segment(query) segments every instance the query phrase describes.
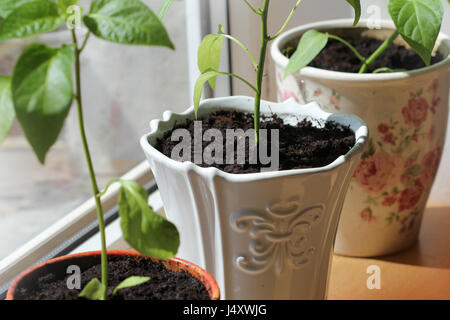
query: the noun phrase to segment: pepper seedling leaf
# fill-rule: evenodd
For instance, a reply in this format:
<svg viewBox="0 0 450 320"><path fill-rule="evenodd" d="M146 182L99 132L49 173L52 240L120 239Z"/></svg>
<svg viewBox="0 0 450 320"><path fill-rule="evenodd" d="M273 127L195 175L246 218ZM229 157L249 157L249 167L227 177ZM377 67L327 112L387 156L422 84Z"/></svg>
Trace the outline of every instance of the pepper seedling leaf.
<svg viewBox="0 0 450 320"><path fill-rule="evenodd" d="M71 46L65 45L58 49L39 44L33 44L23 51L14 69L12 79L12 92L16 116L23 129L25 134L40 162L44 163L47 152L57 139L70 109L73 98L72 69L74 58L74 54Z"/></svg>
<svg viewBox="0 0 450 320"><path fill-rule="evenodd" d="M432 52L441 28L443 17L443 6L440 0L390 0L388 8L391 16L398 31L406 42L420 55L426 65L430 64Z"/></svg>
<svg viewBox="0 0 450 320"><path fill-rule="evenodd" d="M197 119L197 114L199 107L203 89L204 84L211 79L217 77L218 74L219 76L219 72L214 70L209 69L209 70L201 74L198 78L195 85L194 89L194 93L193 97L194 103L195 116Z"/></svg>
<svg viewBox="0 0 450 320"><path fill-rule="evenodd" d="M173 224L153 211L147 202L148 196L146 190L137 183L133 181L119 180L121 186L119 194L119 214L121 219L120 223L124 239L136 250L142 254L164 260L171 258L176 254L180 242L178 230Z"/></svg>
<svg viewBox="0 0 450 320"><path fill-rule="evenodd" d="M5 18L16 9L22 5L26 3L36 1L34 0L1 0L0 3L0 17Z"/></svg>
<svg viewBox="0 0 450 320"><path fill-rule="evenodd" d="M328 41L328 34L320 32L316 30L310 30L305 32L302 37L295 52L291 57L289 61L288 65L285 70L284 77L285 78L291 74L307 66L325 47Z"/></svg>
<svg viewBox="0 0 450 320"><path fill-rule="evenodd" d="M0 144L5 139L9 132L13 123L15 115L13 102L12 98L11 87L11 77L7 76L0 75Z"/></svg>
<svg viewBox="0 0 450 320"><path fill-rule="evenodd" d="M114 289L113 294L115 294L119 291L118 290L131 287L134 287L144 283L150 280L152 278L148 277L132 276L123 281Z"/></svg>
<svg viewBox="0 0 450 320"><path fill-rule="evenodd" d="M352 25L356 26L358 23L360 19L361 15L361 5L360 0L345 0L354 8L355 14L354 24Z"/></svg>
<svg viewBox="0 0 450 320"><path fill-rule="evenodd" d="M142 2L138 0L92 0L89 14L84 17L83 20L88 29L95 35L100 38L109 41L124 44L158 46L165 46L174 49L173 45L166 30L154 12Z"/></svg>
<svg viewBox="0 0 450 320"><path fill-rule="evenodd" d="M178 1L182 1L180 0L163 0L162 4L161 4L157 14L158 18L162 21L166 14L170 8L172 6L173 2Z"/></svg>
<svg viewBox="0 0 450 320"><path fill-rule="evenodd" d="M106 287L96 278L94 278L87 284L79 295L81 297L91 300L104 300L104 298L106 294Z"/></svg>
<svg viewBox="0 0 450 320"><path fill-rule="evenodd" d="M224 38L222 34L209 34L204 37L201 43L198 50L198 68L202 74L209 70L218 71L220 65L221 53ZM208 79L208 80L211 87L214 91L217 76L213 76Z"/></svg>
<svg viewBox="0 0 450 320"><path fill-rule="evenodd" d="M57 29L65 20L65 16L61 14L57 4L48 0L36 0L29 2L25 2L14 10L4 19L0 25L0 41L16 38L21 38L47 32Z"/></svg>
<svg viewBox="0 0 450 320"><path fill-rule="evenodd" d="M57 2L59 7L62 11L62 13L66 13L67 9L71 6L78 4L78 1L80 0L58 0L58 2Z"/></svg>

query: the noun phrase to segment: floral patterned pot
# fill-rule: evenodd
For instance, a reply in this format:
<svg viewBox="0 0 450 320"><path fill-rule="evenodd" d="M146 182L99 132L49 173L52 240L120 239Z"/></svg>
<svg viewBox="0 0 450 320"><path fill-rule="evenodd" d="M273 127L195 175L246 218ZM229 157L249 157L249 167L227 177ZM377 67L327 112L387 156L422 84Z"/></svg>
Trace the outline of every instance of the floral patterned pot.
<svg viewBox="0 0 450 320"><path fill-rule="evenodd" d="M366 35L384 39L392 33L392 24L383 21L381 30L369 30L365 28L365 21L361 21L357 28L352 28L352 20L337 20L302 26L287 32L274 43L271 52L276 65L277 83L280 102L291 97L302 103L316 100L326 111L356 114L368 124L371 135L371 139L353 176L342 214L335 244L335 252L343 255L360 256L376 256L390 254L407 248L417 241L423 212L438 168L445 140L448 116L450 41L445 35L440 35L437 48L444 58L441 62L429 67L408 72L385 74L355 74L329 71L308 67L284 79L282 78L288 59L281 53L281 49L290 41L296 38L309 29L325 30L344 36Z"/></svg>
<svg viewBox="0 0 450 320"><path fill-rule="evenodd" d="M35 285L38 278L53 272L63 280L67 275L66 271L69 266L74 265L79 266L82 270L86 270L92 266L100 263L101 251L94 251L63 256L49 260L41 264L35 266L25 271L17 277L11 285L8 291L6 300L17 300L17 294L21 289ZM155 261L159 261L169 270L176 272L185 271L200 281L205 287L212 301L220 299L220 291L215 280L208 272L194 264L178 258L173 258L165 261L147 257L146 258ZM134 250L108 250L108 256L118 256L145 257Z"/></svg>
<svg viewBox="0 0 450 320"><path fill-rule="evenodd" d="M158 139L178 124L194 118L194 107L190 108L180 115L166 111L162 120L153 120L150 124L152 132L142 137L141 144L157 182L168 218L176 224L180 231L181 245L178 252L179 256L195 263L209 271L217 279L223 299L325 299L332 250L341 209L351 176L359 160L368 138L368 129L357 116L325 113L316 103L301 105L291 99L283 103L261 102L261 113L269 115L274 111L287 121L296 123L306 118L312 118L322 123L331 120L350 127L356 134L356 144L349 152L325 167L246 174L230 174L212 167L206 168L200 167L189 161L179 162L165 156L154 147ZM201 118L217 110L237 110L245 112L254 112L254 98L237 96L203 100L198 111Z"/></svg>

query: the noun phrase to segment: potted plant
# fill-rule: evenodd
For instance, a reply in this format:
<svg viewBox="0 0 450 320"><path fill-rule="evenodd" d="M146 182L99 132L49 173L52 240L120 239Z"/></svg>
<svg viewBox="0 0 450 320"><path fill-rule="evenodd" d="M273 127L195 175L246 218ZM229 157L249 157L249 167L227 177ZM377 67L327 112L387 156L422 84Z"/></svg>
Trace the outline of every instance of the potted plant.
<svg viewBox="0 0 450 320"><path fill-rule="evenodd" d="M272 57L276 65L277 83L280 101L292 96L301 102L318 101L325 110L334 112L355 113L365 120L371 132L371 139L353 176L336 237L335 253L356 256L376 256L389 254L408 248L417 241L423 212L438 168L445 140L448 114L450 42L446 36L439 33L443 17L443 6L440 0L390 0L388 7L393 21L380 21L379 29L369 29L365 25L373 25L374 21L359 21L360 7L359 1L349 1L357 11L356 20L343 20L329 21L298 27L283 34L272 46ZM303 49L304 45L310 48L307 55Z"/></svg>
<svg viewBox="0 0 450 320"><path fill-rule="evenodd" d="M40 162L44 163L47 152L57 138L74 99L79 119L79 128L95 200L101 239L101 251L64 256L45 262L22 273L12 284L7 295L7 299L75 299L82 298L99 300L114 299L219 299L219 291L214 279L204 270L191 263L172 257L176 254L179 244L179 235L175 225L155 213L147 202L147 191L135 182L114 178L101 193L98 187L84 128L82 98L80 57L91 34L105 40L123 44L174 47L165 29L160 21L172 1L164 1L158 16L139 0L93 0L89 12L82 19L89 32L80 44L73 22L81 21L81 16L72 15L81 12L76 0L62 0L55 2L48 0L32 0L28 1L2 1L0 12L4 18L0 25L0 40L29 36L54 30L66 21L74 39L72 44L54 48L38 43L32 44L23 51L14 68L12 76L1 76L0 81L0 108L1 112L0 137L5 137L15 114ZM113 182L121 185L118 203L123 237L136 251L107 251L101 198ZM75 92L73 88L73 75L75 79Z"/></svg>
<svg viewBox="0 0 450 320"><path fill-rule="evenodd" d="M165 112L162 120L152 120L150 133L142 137L141 144L157 181L167 216L181 229L180 256L190 260L209 270L217 279L225 299L322 299L326 297L326 287L333 242L344 197L353 171L367 139L368 129L359 118L351 115L335 115L322 111L316 103L301 105L292 100L281 103L273 103L260 100L266 54L269 43L281 34L301 2L297 2L280 31L271 37L267 30L270 0L264 0L261 8L257 9L244 0L251 10L260 17L262 28L260 54L256 60L244 44L230 35L220 25L218 34L207 35L203 40L198 51L198 63L201 74L195 86L194 105L181 114ZM257 82L255 86L239 75L219 72L221 42L226 38L232 40L246 52L257 73ZM255 91L255 97L227 97L200 101L203 86L207 81L213 89L217 75L230 75L238 78Z"/></svg>

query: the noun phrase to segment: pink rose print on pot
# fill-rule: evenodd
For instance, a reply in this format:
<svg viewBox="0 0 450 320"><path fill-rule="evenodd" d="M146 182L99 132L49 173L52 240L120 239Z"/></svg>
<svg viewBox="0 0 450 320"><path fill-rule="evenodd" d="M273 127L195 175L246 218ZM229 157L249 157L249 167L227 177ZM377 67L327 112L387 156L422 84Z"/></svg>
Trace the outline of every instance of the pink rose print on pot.
<svg viewBox="0 0 450 320"><path fill-rule="evenodd" d="M378 126L378 131L383 134L385 134L389 132L389 126L387 124L383 123Z"/></svg>
<svg viewBox="0 0 450 320"><path fill-rule="evenodd" d="M383 199L382 204L384 206L392 206L397 201L397 197L395 196L387 196Z"/></svg>
<svg viewBox="0 0 450 320"><path fill-rule="evenodd" d="M414 187L407 189L403 190L400 196L399 201L399 212L413 208L419 201L424 190L424 187L422 183L419 179L416 179L414 183Z"/></svg>
<svg viewBox="0 0 450 320"><path fill-rule="evenodd" d="M283 92L282 96L282 100L283 102L291 98L294 98L299 104L300 102L300 101L296 94L294 92L286 90L286 91Z"/></svg>
<svg viewBox="0 0 450 320"><path fill-rule="evenodd" d="M353 176L359 186L361 186L365 192L377 194L381 192L388 187L396 183L402 173L401 171L404 165L403 159L400 155L390 156L386 151L380 151L361 161L358 166Z"/></svg>
<svg viewBox="0 0 450 320"><path fill-rule="evenodd" d="M427 183L428 181L433 179L437 172L439 166L441 154L441 147L438 146L426 154L425 155L422 161L423 170L421 176L422 181L423 183Z"/></svg>
<svg viewBox="0 0 450 320"><path fill-rule="evenodd" d="M404 119L405 123L417 127L427 120L429 105L425 98L421 97L410 98L407 106L403 107L402 112Z"/></svg>
<svg viewBox="0 0 450 320"><path fill-rule="evenodd" d="M329 100L332 105L336 107L338 107L340 104L340 102L337 97L333 96L331 96Z"/></svg>
<svg viewBox="0 0 450 320"><path fill-rule="evenodd" d="M360 214L361 218L370 222L373 221L375 222L376 221L376 217L374 217L371 209L369 208L367 208L360 212Z"/></svg>

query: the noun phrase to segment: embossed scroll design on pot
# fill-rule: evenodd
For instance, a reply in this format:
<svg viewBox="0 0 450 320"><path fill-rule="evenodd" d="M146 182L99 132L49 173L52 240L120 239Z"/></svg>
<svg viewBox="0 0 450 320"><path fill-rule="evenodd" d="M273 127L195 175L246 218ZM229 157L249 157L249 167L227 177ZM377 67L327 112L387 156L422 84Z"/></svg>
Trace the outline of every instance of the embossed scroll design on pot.
<svg viewBox="0 0 450 320"><path fill-rule="evenodd" d="M249 244L249 255L242 254L235 258L235 263L239 270L251 274L258 274L263 273L273 267L276 274L280 275L283 271L287 264L291 269L297 269L308 263L314 257L315 246L311 244L307 236L315 224L319 222L321 215L325 208L325 204L319 204L303 208L298 198L286 201L274 202L267 204L265 211L251 210L243 210L236 213L231 217L231 225L234 231L241 233L248 233L252 240Z"/></svg>

